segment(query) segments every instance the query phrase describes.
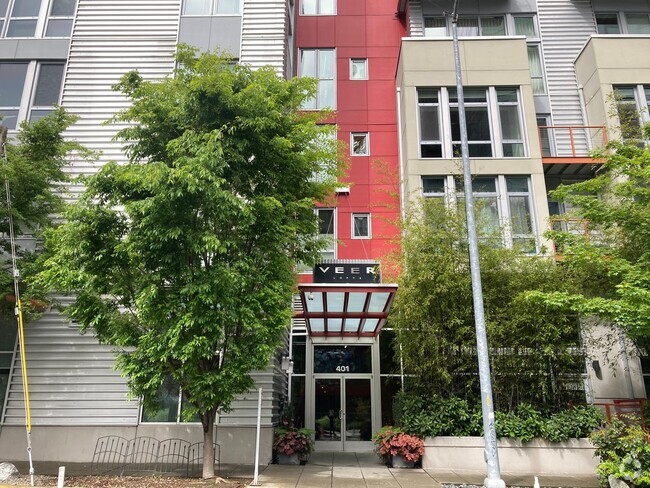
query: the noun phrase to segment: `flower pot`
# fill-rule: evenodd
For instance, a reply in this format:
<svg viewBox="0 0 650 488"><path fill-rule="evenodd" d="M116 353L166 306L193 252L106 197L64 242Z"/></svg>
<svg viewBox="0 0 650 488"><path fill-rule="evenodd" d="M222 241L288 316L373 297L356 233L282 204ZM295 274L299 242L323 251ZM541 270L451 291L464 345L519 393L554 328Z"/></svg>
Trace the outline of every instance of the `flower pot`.
<svg viewBox="0 0 650 488"><path fill-rule="evenodd" d="M300 458L298 454L287 455L287 454L282 453L278 453L278 464L285 465L299 465L300 463Z"/></svg>
<svg viewBox="0 0 650 488"><path fill-rule="evenodd" d="M413 462L415 461L408 461L401 455L394 455L392 458L392 467L395 468L413 468L415 463Z"/></svg>

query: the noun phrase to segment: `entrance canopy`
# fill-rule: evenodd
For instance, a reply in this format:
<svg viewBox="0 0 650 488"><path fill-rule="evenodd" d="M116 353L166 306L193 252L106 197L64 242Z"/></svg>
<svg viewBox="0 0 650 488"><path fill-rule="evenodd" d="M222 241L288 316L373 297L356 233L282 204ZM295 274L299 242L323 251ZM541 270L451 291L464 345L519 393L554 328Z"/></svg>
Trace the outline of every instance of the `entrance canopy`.
<svg viewBox="0 0 650 488"><path fill-rule="evenodd" d="M304 318L310 335L315 336L346 336L369 337L376 337L384 324L393 301L397 288L397 284L321 284L299 284L300 297L303 309L295 314L295 318Z"/></svg>

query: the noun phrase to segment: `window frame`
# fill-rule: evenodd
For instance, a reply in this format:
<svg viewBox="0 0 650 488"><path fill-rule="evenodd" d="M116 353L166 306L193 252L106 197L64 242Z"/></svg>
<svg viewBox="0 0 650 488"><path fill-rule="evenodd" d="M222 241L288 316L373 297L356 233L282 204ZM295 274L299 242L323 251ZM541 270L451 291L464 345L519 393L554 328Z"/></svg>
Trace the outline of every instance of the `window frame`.
<svg viewBox="0 0 650 488"><path fill-rule="evenodd" d="M350 58L350 65L349 80L353 81L369 80L368 63L368 58ZM363 62L364 76L362 77L354 77L354 65L359 62Z"/></svg>
<svg viewBox="0 0 650 488"><path fill-rule="evenodd" d="M370 155L370 136L369 132L350 132L350 156L355 157L365 157ZM359 137L360 136L365 138L364 151L362 152L355 152L355 145L354 141L355 137Z"/></svg>
<svg viewBox="0 0 650 488"><path fill-rule="evenodd" d="M304 6L304 0L300 0L300 7L298 10L300 16L332 16L337 15L337 10L338 4L337 0L331 0L333 4L333 12L321 13L321 7L323 0L314 0L316 8L316 13L304 13L303 4Z"/></svg>
<svg viewBox="0 0 650 488"><path fill-rule="evenodd" d="M617 97L617 90L624 89L631 89L633 94L634 100L623 100L619 103L632 106L634 103L634 108L638 113L639 128L642 128L646 124L650 124L650 96L647 95L646 89L650 94L650 83L646 84L618 84L612 85L612 91ZM620 117L618 113L616 117Z"/></svg>
<svg viewBox="0 0 650 488"><path fill-rule="evenodd" d="M597 34L606 36L623 35L646 35L650 34L650 12L631 11L621 10L605 10L594 12L594 20ZM648 20L648 33L634 33L630 31L628 20L628 15L644 15ZM615 17L618 30L616 33L601 33L599 26L599 17Z"/></svg>
<svg viewBox="0 0 650 488"><path fill-rule="evenodd" d="M30 95L30 101L26 118L27 120L32 121L34 111L48 111L48 113L41 116L42 117L52 113L54 105L60 105L66 68L66 62L46 61L41 62L37 62L32 91ZM35 103L41 78L42 67L47 65L50 66L62 66L61 78L59 81L59 88L56 101L50 105L38 105Z"/></svg>
<svg viewBox="0 0 650 488"><path fill-rule="evenodd" d="M219 6L221 0L210 0L210 13L186 13L187 0L183 0L182 9L182 16L187 17L203 17L226 16L240 16L242 13L242 0L236 0L238 3L238 8L236 12L219 12Z"/></svg>
<svg viewBox="0 0 650 488"><path fill-rule="evenodd" d="M0 123L8 127L9 131L17 130L21 122L25 117L25 107L29 100L29 90L25 89L33 79L33 74L29 74L31 70L33 73L33 66L34 62L8 60L0 62L0 66L5 65L21 65L25 67L25 73L22 84L22 90L20 94L19 105L0 105L0 115L7 117L15 117L15 124L11 125L7 124L7 118L3 118ZM15 111L15 115L10 115L14 113Z"/></svg>
<svg viewBox="0 0 650 488"><path fill-rule="evenodd" d="M540 250L540 244L539 227L536 218L534 191L533 189L531 175L523 174L518 175L514 174L510 175L498 174L500 175L478 175L474 178L494 178L495 192L477 191L473 186L473 194L475 198L496 198L499 224L501 228L503 246L512 250L515 239L530 239L534 242L535 252L524 254L538 254ZM446 208L458 208L458 199L463 197L464 193L458 188L458 181L462 182L462 176L456 175L422 175L420 191L422 198L443 198ZM512 212L510 198L526 196L528 201L531 234L514 234L512 227ZM528 191L524 192L509 191L507 186L508 178L526 178ZM426 179L437 180L443 180L444 186L444 191L424 192Z"/></svg>
<svg viewBox="0 0 650 488"><path fill-rule="evenodd" d="M305 102L306 105L313 100L314 107L303 105L302 110L321 110L327 108L336 109L337 101L337 61L335 48L301 48L298 50L297 77L310 76L303 74L303 57L306 52L315 52L316 74L314 78L318 80L318 84L316 92L313 98ZM320 55L321 51L331 52L333 60L332 65L332 77L321 77L321 68ZM320 98L320 87L322 81L328 81L332 83L332 93L333 103L331 106L327 105L322 105Z"/></svg>
<svg viewBox="0 0 650 488"><path fill-rule="evenodd" d="M74 4L73 11L71 15L52 15L51 11L54 6L55 0L49 0L49 4L47 10L47 16L44 27L43 32L43 38L70 38L74 27L74 19L75 19L78 2L78 0L74 0ZM62 20L70 20L70 32L65 36L60 36L48 35L48 31L51 21L59 21Z"/></svg>
<svg viewBox="0 0 650 488"><path fill-rule="evenodd" d="M529 150L528 135L525 122L523 102L520 86L476 86L465 89L484 89L486 93L486 102L469 102L465 100L465 109L474 107L487 109L490 137L491 156L470 156L474 159L529 159ZM457 108L459 102L450 102L450 92L454 91L456 87L441 87L421 86L415 88L416 120L418 131L419 159L455 159L454 146L460 145L459 141L452 140L452 110ZM517 113L520 133L522 137L523 151L523 156L504 156L503 145L504 143L501 116L499 108L502 104L497 97L499 89L515 89L517 96ZM438 129L440 140L423 140L422 109L427 107L437 107ZM423 147L426 144L434 146L439 144L441 148L441 156L423 156ZM437 92L437 102L420 102L420 95L426 90ZM470 141L470 144L487 146L487 140Z"/></svg>
<svg viewBox="0 0 650 488"><path fill-rule="evenodd" d="M356 212L351 214L351 239L371 239L372 237L371 212ZM367 222L367 235L357 235L356 231L357 229L355 218L358 217L365 217Z"/></svg>

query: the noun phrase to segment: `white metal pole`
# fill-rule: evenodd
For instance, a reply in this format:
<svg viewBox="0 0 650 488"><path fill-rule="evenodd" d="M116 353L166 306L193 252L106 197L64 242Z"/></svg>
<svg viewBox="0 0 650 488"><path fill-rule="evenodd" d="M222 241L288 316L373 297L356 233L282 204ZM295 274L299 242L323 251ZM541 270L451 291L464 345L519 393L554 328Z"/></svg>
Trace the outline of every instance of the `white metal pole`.
<svg viewBox="0 0 650 488"><path fill-rule="evenodd" d="M254 467L254 479L250 486L260 486L259 479L259 456L260 446L261 424L261 418L262 396L262 388L259 388L258 395L257 427L256 436L255 466Z"/></svg>
<svg viewBox="0 0 650 488"><path fill-rule="evenodd" d="M487 468L487 476L484 481L485 488L505 488L505 482L501 479L498 455L491 381L488 349L480 268L472 186L466 119L457 27L458 16L457 12L458 0L455 0L452 16L452 25L453 45L456 73L459 123L461 142L467 222L469 256L474 310L478 359L484 433L485 457Z"/></svg>

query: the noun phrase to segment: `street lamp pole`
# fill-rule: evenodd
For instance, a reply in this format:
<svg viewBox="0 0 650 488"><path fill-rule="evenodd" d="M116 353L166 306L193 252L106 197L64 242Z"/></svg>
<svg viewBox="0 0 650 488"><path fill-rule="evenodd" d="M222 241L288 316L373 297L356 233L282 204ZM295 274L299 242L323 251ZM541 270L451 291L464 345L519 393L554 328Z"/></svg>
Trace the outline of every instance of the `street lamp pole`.
<svg viewBox="0 0 650 488"><path fill-rule="evenodd" d="M452 15L452 26L453 44L455 64L461 146L464 180L464 186L467 220L468 244L475 322L483 421L485 449L485 458L487 466L487 476L484 481L485 488L505 488L505 482L501 479L498 454L491 380L482 289L474 206L466 120L457 28L458 16L457 12L458 0L455 0Z"/></svg>

